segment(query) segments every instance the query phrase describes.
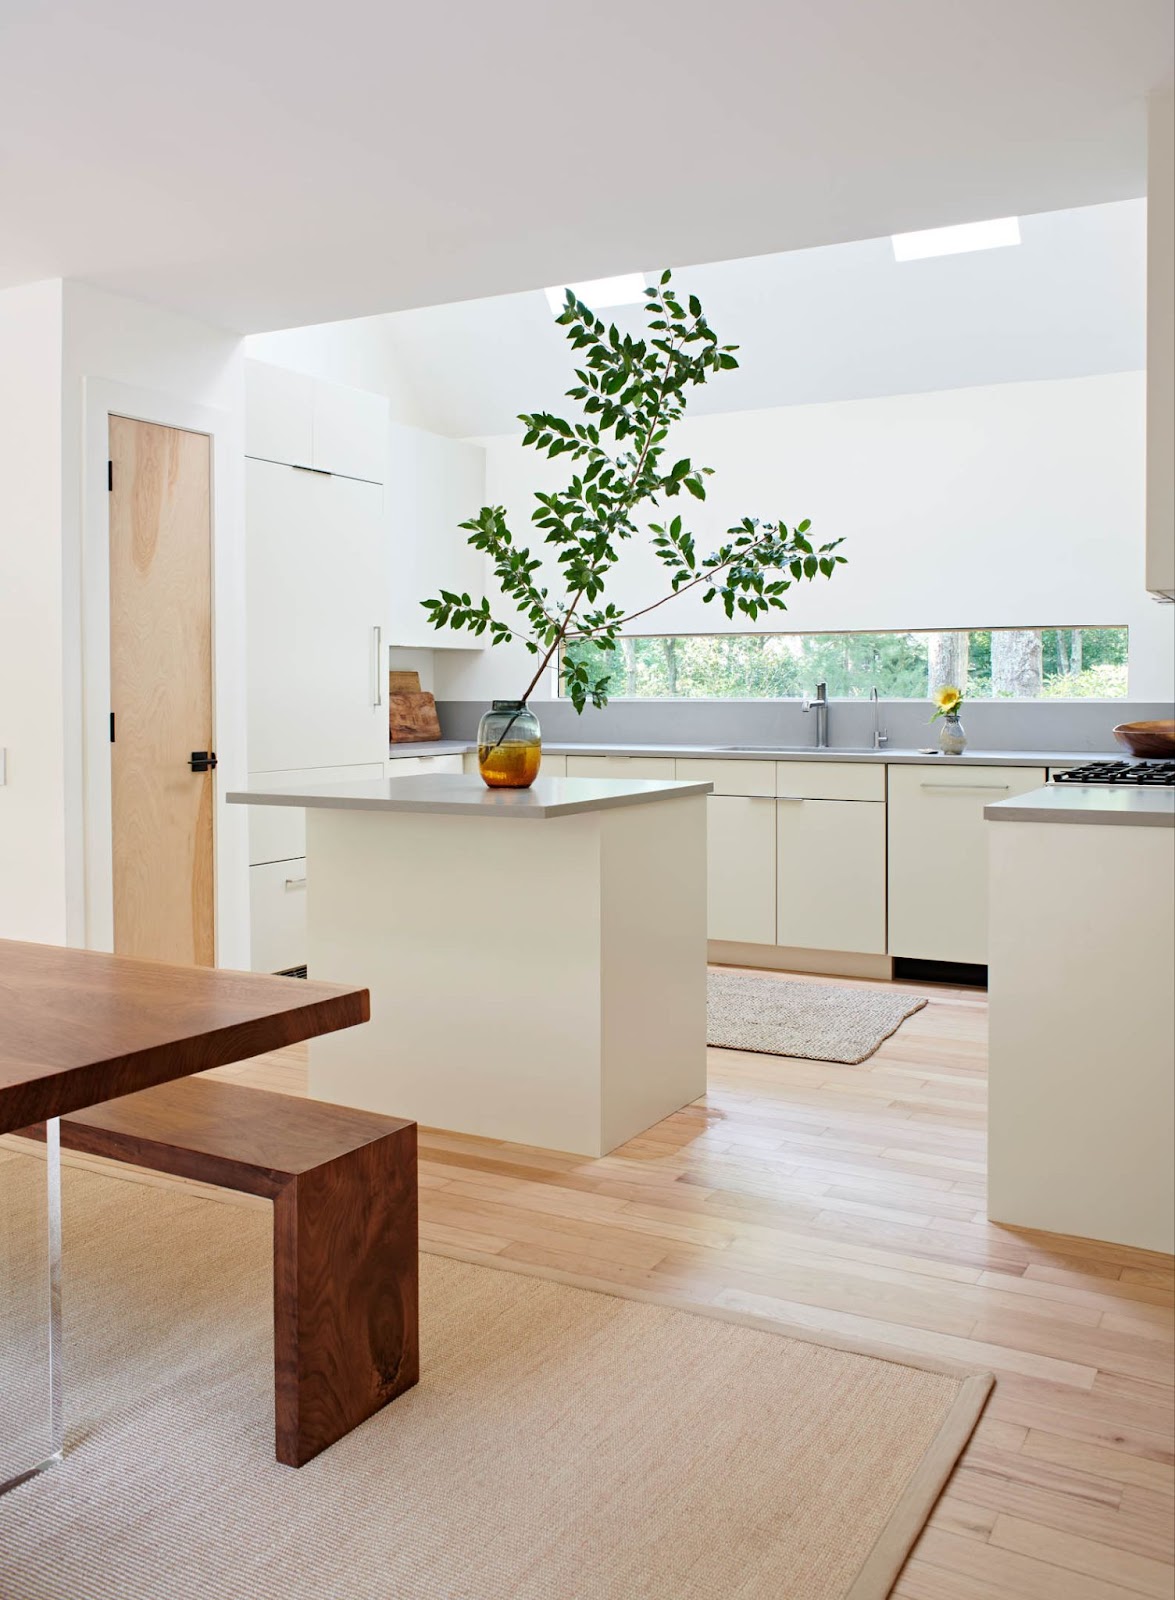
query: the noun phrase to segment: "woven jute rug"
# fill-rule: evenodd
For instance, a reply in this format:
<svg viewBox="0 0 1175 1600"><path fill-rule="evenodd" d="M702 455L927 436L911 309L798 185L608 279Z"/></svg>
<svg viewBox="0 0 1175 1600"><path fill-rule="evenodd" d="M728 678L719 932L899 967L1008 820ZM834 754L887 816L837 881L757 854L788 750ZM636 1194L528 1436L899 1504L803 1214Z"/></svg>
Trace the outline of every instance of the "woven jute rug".
<svg viewBox="0 0 1175 1600"><path fill-rule="evenodd" d="M751 973L711 970L708 977L708 1044L716 1047L857 1065L868 1057L910 1016L928 1004L925 998L893 993L866 986L851 987Z"/></svg>
<svg viewBox="0 0 1175 1600"><path fill-rule="evenodd" d="M495 1269L471 1258L422 1256L422 1383L298 1472L273 1461L269 1214L267 1210L67 1166L65 1180L68 1442L65 1463L0 1499L0 1593L8 1600L788 1600L882 1600L976 1421L991 1382L987 1375L864 1353L739 1315L689 1311L651 1296L598 1291L556 1274ZM21 1162L0 1162L0 1206Z"/></svg>

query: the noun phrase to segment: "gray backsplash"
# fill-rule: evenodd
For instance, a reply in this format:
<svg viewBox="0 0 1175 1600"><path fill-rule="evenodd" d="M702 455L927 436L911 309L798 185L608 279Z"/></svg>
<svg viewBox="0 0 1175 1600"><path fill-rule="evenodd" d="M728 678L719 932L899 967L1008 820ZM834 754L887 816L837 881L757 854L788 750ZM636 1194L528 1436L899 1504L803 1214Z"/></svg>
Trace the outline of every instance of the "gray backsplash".
<svg viewBox="0 0 1175 1600"><path fill-rule="evenodd" d="M799 701L616 701L602 711L587 710L579 717L568 701L534 702L546 742L629 744L797 746L815 742L814 716L803 715ZM1053 700L1021 702L969 702L963 706L962 718L971 748L1016 751L1115 752L1117 747L1111 731L1116 723L1175 716L1171 704L1120 701L1090 702ZM925 701L882 701L881 720L893 749L914 749L935 744L939 725L929 723L931 706ZM872 708L868 702L834 700L829 709L829 746L858 749L871 745ZM484 702L445 701L438 705L443 738L473 739Z"/></svg>

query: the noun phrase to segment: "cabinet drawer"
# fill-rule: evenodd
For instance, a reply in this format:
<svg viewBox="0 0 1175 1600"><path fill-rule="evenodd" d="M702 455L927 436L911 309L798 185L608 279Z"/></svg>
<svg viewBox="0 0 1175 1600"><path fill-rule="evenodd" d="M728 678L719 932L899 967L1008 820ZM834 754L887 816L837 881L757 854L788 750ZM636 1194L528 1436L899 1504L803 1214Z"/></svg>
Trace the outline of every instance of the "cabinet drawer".
<svg viewBox="0 0 1175 1600"><path fill-rule="evenodd" d="M988 842L984 806L1040 787L1046 780L1045 768L894 766L889 771L888 839L889 857L889 953L900 957L979 964L987 963Z"/></svg>
<svg viewBox="0 0 1175 1600"><path fill-rule="evenodd" d="M870 954L886 953L886 835L884 806L843 801L777 800L778 889L776 942L782 946Z"/></svg>
<svg viewBox="0 0 1175 1600"><path fill-rule="evenodd" d="M793 761L775 763L776 795L782 798L791 797L818 800L864 801L884 801L886 794L886 775L884 763L878 762Z"/></svg>
<svg viewBox="0 0 1175 1600"><path fill-rule="evenodd" d="M461 754L446 754L437 756L401 757L389 758L387 765L387 774L389 778L402 778L424 774L454 773L459 775L463 770L463 758Z"/></svg>
<svg viewBox="0 0 1175 1600"><path fill-rule="evenodd" d="M610 779L674 779L676 774L675 759L620 756L588 756L568 755L567 760L567 776Z"/></svg>
<svg viewBox="0 0 1175 1600"><path fill-rule="evenodd" d="M718 760L689 758L675 760L675 773L678 780L707 781L713 783L713 795L774 797L775 793L775 764L767 760ZM710 937L727 937L714 934Z"/></svg>
<svg viewBox="0 0 1175 1600"><path fill-rule="evenodd" d="M708 881L708 937L713 940L770 944L775 942L776 904L776 852L775 821L776 803L773 798L711 795L707 801Z"/></svg>
<svg viewBox="0 0 1175 1600"><path fill-rule="evenodd" d="M304 808L296 807L252 806L249 810L249 865L293 860L306 854ZM249 785L276 789L289 788L316 783L340 783L383 777L383 769L381 764L361 764L331 768L287 770L249 773Z"/></svg>
<svg viewBox="0 0 1175 1600"><path fill-rule="evenodd" d="M304 858L252 866L250 871L251 933L251 966L254 971L270 973L286 971L306 964L306 863Z"/></svg>

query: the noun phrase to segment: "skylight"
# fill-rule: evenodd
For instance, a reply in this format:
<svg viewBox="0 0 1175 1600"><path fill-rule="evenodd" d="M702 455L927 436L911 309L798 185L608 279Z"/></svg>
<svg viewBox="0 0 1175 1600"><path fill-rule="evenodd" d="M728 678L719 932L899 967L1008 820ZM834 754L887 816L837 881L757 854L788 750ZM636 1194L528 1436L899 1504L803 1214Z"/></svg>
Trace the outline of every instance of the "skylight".
<svg viewBox="0 0 1175 1600"><path fill-rule="evenodd" d="M895 259L899 262L1021 244L1018 217L1008 217L992 220L893 235L892 242Z"/></svg>
<svg viewBox="0 0 1175 1600"><path fill-rule="evenodd" d="M594 310L643 302L646 284L645 275L640 272L567 285L575 295ZM565 302L565 288L560 286L546 288L545 293L552 312L557 314L563 310Z"/></svg>

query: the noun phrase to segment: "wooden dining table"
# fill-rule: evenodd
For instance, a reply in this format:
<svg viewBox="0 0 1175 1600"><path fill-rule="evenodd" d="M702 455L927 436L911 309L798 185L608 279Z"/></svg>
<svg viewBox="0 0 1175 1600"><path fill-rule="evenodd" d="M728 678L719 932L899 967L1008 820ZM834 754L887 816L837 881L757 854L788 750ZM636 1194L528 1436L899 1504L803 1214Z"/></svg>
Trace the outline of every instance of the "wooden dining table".
<svg viewBox="0 0 1175 1600"><path fill-rule="evenodd" d="M0 940L0 1136L42 1121L46 1124L47 1218L47 1449L15 1471L5 1467L0 1494L61 1458L63 1445L60 1264L61 1242L59 1117L85 1107L367 1021L371 1013L368 990L314 981L199 967L180 967L93 951ZM3 1432L5 1397L0 1389L0 1436Z"/></svg>

